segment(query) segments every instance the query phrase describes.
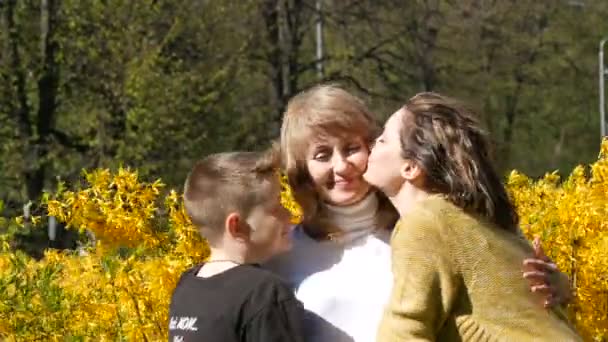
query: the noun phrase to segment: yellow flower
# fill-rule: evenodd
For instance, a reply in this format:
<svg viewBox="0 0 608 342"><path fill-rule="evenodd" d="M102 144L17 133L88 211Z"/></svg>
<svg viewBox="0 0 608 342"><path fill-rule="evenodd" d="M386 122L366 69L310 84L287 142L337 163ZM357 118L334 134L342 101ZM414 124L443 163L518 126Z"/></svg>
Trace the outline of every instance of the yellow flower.
<svg viewBox="0 0 608 342"><path fill-rule="evenodd" d="M286 175L282 173L279 173L279 178L281 186L281 203L285 208L289 210L292 216L291 221L294 224L298 224L302 221L303 215L302 209L300 205L296 201L291 188L289 185L288 179Z"/></svg>
<svg viewBox="0 0 608 342"><path fill-rule="evenodd" d="M61 192L47 202L48 212L67 224L70 229L89 230L95 234L96 243L77 252L47 251L43 259L38 261L11 250L3 239L0 251L0 304L0 339L9 341L26 340L62 341L67 337L76 340L112 341L119 340L164 340L167 335L170 296L182 272L193 265L206 259L209 254L209 247L185 214L182 197L173 190L162 198L163 184L159 181L148 183L140 181L135 171L121 169L114 173L107 170L95 170L84 173L88 184L85 188ZM569 307L571 318L585 339L591 341L606 341L608 335L608 219L608 140L603 140L599 159L588 167L581 166L574 169L569 177L561 180L555 171L536 181L514 170L505 183L520 215L521 228L528 239L540 234L546 252L572 280L577 295ZM294 224L302 220L302 210L295 200L285 175L279 175L282 186L282 204L292 212Z"/></svg>

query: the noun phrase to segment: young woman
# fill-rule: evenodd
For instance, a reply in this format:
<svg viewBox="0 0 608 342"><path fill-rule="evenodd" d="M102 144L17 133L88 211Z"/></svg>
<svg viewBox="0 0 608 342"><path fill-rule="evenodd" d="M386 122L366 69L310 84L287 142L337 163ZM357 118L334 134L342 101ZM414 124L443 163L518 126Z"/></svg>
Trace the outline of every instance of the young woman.
<svg viewBox="0 0 608 342"><path fill-rule="evenodd" d="M394 282L390 301L379 330L378 341L580 341L579 337L559 309L547 310L540 305L543 298L531 292L520 271L523 260L535 253L518 232L518 217L499 176L491 165L486 139L469 110L455 101L433 93L422 93L410 99L404 107L391 116L371 153L364 178L388 196L401 216L391 239Z"/></svg>
<svg viewBox="0 0 608 342"><path fill-rule="evenodd" d="M292 251L274 259L267 266L286 278L294 285L297 297L312 314L306 330L310 335L308 341L331 342L351 341L360 342L375 342L379 322L389 298L393 278L390 267L390 232L397 218L397 213L389 201L366 182L362 176L367 167L370 145L378 131L373 116L361 100L339 87L331 85L320 85L296 95L288 104L281 129L281 151L283 163L296 199L303 206L304 216L303 222L293 232L294 245ZM541 280L533 285L547 293L547 299L554 300L562 298L569 289L555 292L561 282L545 278L553 264L540 259L530 259L534 270L527 275Z"/></svg>

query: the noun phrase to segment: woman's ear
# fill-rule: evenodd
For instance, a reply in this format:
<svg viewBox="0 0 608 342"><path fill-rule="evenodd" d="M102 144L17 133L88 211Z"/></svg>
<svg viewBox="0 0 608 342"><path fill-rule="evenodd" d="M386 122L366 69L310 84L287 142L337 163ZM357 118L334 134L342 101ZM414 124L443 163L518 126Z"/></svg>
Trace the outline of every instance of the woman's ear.
<svg viewBox="0 0 608 342"><path fill-rule="evenodd" d="M401 167L400 172L401 177L410 182L414 182L416 180L422 175L422 171L421 169L417 163L409 159L404 161Z"/></svg>
<svg viewBox="0 0 608 342"><path fill-rule="evenodd" d="M226 217L225 224L225 232L233 239L241 241L245 241L249 240L250 231L249 226L246 221L242 218L240 214L236 212L232 212Z"/></svg>

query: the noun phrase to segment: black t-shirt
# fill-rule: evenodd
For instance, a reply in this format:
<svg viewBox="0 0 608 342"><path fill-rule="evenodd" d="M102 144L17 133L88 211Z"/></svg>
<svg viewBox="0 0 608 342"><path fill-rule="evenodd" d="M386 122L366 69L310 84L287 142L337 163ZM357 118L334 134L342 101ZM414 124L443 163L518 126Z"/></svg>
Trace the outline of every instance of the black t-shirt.
<svg viewBox="0 0 608 342"><path fill-rule="evenodd" d="M169 318L169 342L203 341L208 342L281 342L285 341L294 342L303 341L301 327L304 312L301 304L295 297L292 290L276 275L255 265L240 265L219 274L206 278L196 276L202 265L198 265L183 273L171 298Z"/></svg>

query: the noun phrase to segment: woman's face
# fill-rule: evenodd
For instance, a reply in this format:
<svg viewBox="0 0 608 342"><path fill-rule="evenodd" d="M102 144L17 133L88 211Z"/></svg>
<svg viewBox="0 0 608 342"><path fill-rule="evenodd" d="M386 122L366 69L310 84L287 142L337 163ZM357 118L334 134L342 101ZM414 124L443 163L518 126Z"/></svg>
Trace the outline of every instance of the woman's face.
<svg viewBox="0 0 608 342"><path fill-rule="evenodd" d="M404 180L401 174L401 170L405 162L401 154L401 148L400 133L403 122L403 118L406 114L404 109L400 109L392 115L387 121L381 136L377 138L376 142L369 156L367 170L364 175L364 179L370 184L384 192L387 196L391 196L401 189Z"/></svg>
<svg viewBox="0 0 608 342"><path fill-rule="evenodd" d="M315 186L316 191L324 202L334 205L343 206L353 204L363 199L370 190L370 185L362 178L367 166L369 151L368 145L362 137L354 137L346 138L332 137L332 138L311 142L307 152L307 167Z"/></svg>

